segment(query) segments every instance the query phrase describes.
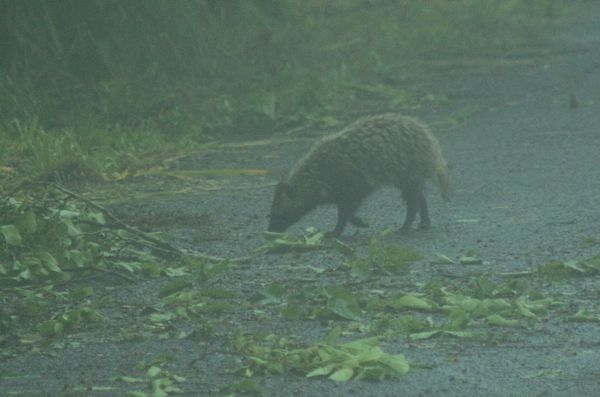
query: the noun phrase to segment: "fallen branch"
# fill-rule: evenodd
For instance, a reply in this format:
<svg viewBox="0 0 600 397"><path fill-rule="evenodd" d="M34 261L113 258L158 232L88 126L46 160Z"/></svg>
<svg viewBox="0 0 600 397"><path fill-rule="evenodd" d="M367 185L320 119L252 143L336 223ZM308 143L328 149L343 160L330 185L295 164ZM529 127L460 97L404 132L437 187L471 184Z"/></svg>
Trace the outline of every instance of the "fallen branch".
<svg viewBox="0 0 600 397"><path fill-rule="evenodd" d="M61 192L69 196L85 203L91 207L105 215L110 221L122 229L127 231L155 245L155 248L170 254L173 254L180 258L184 256L189 256L207 261L211 263L217 263L227 261L234 263L241 263L250 261L255 256L245 256L233 258L220 257L208 255L197 251L185 250L179 249L136 228L126 223L115 216L106 208L86 198L55 183L49 183L49 185Z"/></svg>

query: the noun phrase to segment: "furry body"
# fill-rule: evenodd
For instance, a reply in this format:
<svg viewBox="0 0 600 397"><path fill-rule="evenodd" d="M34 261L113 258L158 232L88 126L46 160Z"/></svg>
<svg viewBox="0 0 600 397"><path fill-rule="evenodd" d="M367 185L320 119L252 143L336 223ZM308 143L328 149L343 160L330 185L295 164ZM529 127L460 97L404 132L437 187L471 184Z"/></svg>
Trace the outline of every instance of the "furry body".
<svg viewBox="0 0 600 397"><path fill-rule="evenodd" d="M394 114L383 114L359 119L335 134L323 138L315 144L308 154L295 165L286 178L277 185L272 205L269 226L269 231L283 231L296 222L307 213L321 204L335 203L338 213L337 223L332 234L337 236L342 233L347 221L359 225L360 221L354 214L366 197L379 188L390 185L400 189L408 210L402 229L410 228L418 212L420 216L420 227L428 228L430 223L424 191L424 186L427 179L437 178L443 198L449 201L449 193L447 167L437 140L426 126L415 119Z"/></svg>

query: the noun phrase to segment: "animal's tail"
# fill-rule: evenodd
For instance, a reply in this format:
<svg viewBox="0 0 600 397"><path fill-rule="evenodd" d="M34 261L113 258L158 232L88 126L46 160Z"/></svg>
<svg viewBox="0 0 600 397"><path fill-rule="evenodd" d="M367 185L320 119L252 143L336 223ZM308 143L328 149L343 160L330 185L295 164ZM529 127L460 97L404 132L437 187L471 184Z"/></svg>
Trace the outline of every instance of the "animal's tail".
<svg viewBox="0 0 600 397"><path fill-rule="evenodd" d="M445 201L450 202L450 196L449 179L447 165L444 159L440 158L436 167L436 175L439 183L440 191L442 196Z"/></svg>

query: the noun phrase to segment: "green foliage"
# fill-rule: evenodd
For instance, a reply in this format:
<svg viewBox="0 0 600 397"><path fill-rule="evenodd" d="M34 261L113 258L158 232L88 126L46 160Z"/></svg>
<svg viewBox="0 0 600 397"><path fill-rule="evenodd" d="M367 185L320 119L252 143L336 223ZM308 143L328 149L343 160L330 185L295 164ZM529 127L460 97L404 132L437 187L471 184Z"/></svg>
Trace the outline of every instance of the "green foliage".
<svg viewBox="0 0 600 397"><path fill-rule="evenodd" d="M185 256L182 262L183 266L180 268L172 268L166 269L168 275L173 277L178 276L188 277L188 280L192 280L196 282L200 285L204 285L210 280L230 270L230 264L227 260L223 260L216 263L211 263L201 258L197 258L190 256Z"/></svg>
<svg viewBox="0 0 600 397"><path fill-rule="evenodd" d="M433 326L432 322L418 317L414 315L405 315L399 316L388 314L386 314L376 321L372 328L372 332L378 335L390 338L396 337L400 335L406 335L431 330Z"/></svg>
<svg viewBox="0 0 600 397"><path fill-rule="evenodd" d="M303 373L306 377L325 376L332 380L339 382L352 379L379 380L389 377L401 376L407 373L410 367L403 355L391 355L382 351L377 338L367 338L337 345L335 341L339 335L339 329L334 329L326 342L303 348L294 348L287 339L278 339L271 335L264 338L252 337L239 333L235 336L234 345L236 350L242 354L246 362L241 370L248 376L265 373L281 373L285 371L297 371Z"/></svg>
<svg viewBox="0 0 600 397"><path fill-rule="evenodd" d="M266 253L299 252L314 250L323 248L325 233L317 231L310 227L302 237L297 237L287 233L269 232L268 231L264 232L264 236L266 243L262 246L256 249L255 252L263 254Z"/></svg>
<svg viewBox="0 0 600 397"><path fill-rule="evenodd" d="M263 389L257 382L252 379L244 379L244 380L225 387L220 390L220 394L231 396L237 396L238 394L245 395L263 395Z"/></svg>
<svg viewBox="0 0 600 397"><path fill-rule="evenodd" d="M183 317L198 316L203 314L216 313L231 309L232 305L231 299L236 296L233 292L223 289L205 289L194 291L187 289L171 294L164 300L167 307L175 308L177 315Z"/></svg>
<svg viewBox="0 0 600 397"><path fill-rule="evenodd" d="M588 276L600 274L600 255L584 261L579 261L573 260L564 262L556 260L550 261L542 265L537 268L537 274L543 277L556 281L565 280L574 276Z"/></svg>
<svg viewBox="0 0 600 397"><path fill-rule="evenodd" d="M0 313L0 327L4 326L5 335L18 339L20 346L43 344L51 340L71 333L80 331L101 322L107 319L101 313L98 304L94 303L95 293L90 287L58 292L54 287L50 286L38 289L33 289L29 285L27 289L19 287L9 289L5 289L7 298L6 303L10 302L6 312ZM14 294L18 298L15 303L9 297ZM12 346L17 349L19 346Z"/></svg>
<svg viewBox="0 0 600 397"><path fill-rule="evenodd" d="M325 320L337 320L342 319L358 321L362 318L362 310L364 303L361 294L358 294L345 287L336 285L324 286L320 288L307 288L301 289L293 293L288 293L288 289L281 285L277 284L272 284L260 290L252 301L265 305L274 305L282 307L281 313L285 319L317 318Z"/></svg>
<svg viewBox="0 0 600 397"><path fill-rule="evenodd" d="M600 314L595 314L585 309L581 309L571 316L568 317L567 320L573 322L585 322L600 323Z"/></svg>
<svg viewBox="0 0 600 397"><path fill-rule="evenodd" d="M67 195L57 187L38 190L31 196L0 198L0 285L5 295L4 307L0 315L0 328L9 338L16 338L21 343L12 347L17 349L21 346L40 343L91 326L105 319L100 309L110 302L105 298L96 297L94 288L83 286L70 289L69 283L80 282L91 275L107 274L131 281L131 275L158 274L157 265L158 258L154 255L151 242L129 228L107 222L104 211L90 202L81 203L75 196ZM188 271L186 275L201 273L197 278L205 279L218 273L217 266L202 266L196 261L190 260L183 267L187 269L193 268L194 272ZM218 293L214 291L205 291L204 295L214 300ZM216 305L203 307L203 311L217 310ZM177 273L178 268L171 268L170 273ZM171 294L177 292L177 288L172 288ZM178 315L182 316L187 313L182 310Z"/></svg>
<svg viewBox="0 0 600 397"><path fill-rule="evenodd" d="M533 299L527 295L523 295L519 296L515 299L495 298L489 298L479 299L459 294L448 294L444 299L444 303L443 310L449 313L450 321L449 326L454 329L457 326L461 328L470 323L483 318L488 324L496 326L517 326L521 325L521 320L525 320L528 322L538 320L538 316L546 314L551 306L557 303L553 300L548 298L540 299Z"/></svg>
<svg viewBox="0 0 600 397"><path fill-rule="evenodd" d="M67 177L70 175L59 175L65 172L71 167L71 173L76 173L82 171L76 164L82 164L85 156L76 136L71 130L66 130L61 133L48 133L38 124L36 119L25 124L21 124L19 120L15 120L4 128L4 140L9 140L9 137L13 137L15 151L20 153L29 160L28 166L36 167L37 173L58 173L57 177Z"/></svg>
<svg viewBox="0 0 600 397"><path fill-rule="evenodd" d="M10 197L0 201L0 230L3 237L0 242L4 249L0 255L0 285L6 286L41 280L65 280L71 277L65 270L81 268L88 266L102 266L105 259L99 245L95 240L87 238L87 234L97 229L96 225L103 225L105 222L102 213L91 211L84 211L70 203L56 202L57 206L46 206L30 201L20 201Z"/></svg>
<svg viewBox="0 0 600 397"><path fill-rule="evenodd" d="M391 85L366 81L379 74L396 74L415 58L433 59L449 55L475 55L496 53L520 44L534 33L537 19L560 14L563 0L489 0L431 1L403 0L398 2L350 0L332 2L283 0L279 1L249 0L214 1L198 0L185 2L96 0L63 3L44 0L35 7L19 0L8 0L0 5L2 43L5 53L0 62L0 108L4 111L2 121L39 119L42 126L64 128L90 117L114 124L151 124L167 134L205 134L211 131L243 127L247 131L269 129L277 119L285 122L321 118L357 103L365 92L390 106L398 106L406 101L405 93Z"/></svg>
<svg viewBox="0 0 600 397"><path fill-rule="evenodd" d="M517 296L530 293L528 282L525 280L511 280L501 283L496 283L485 277L477 277L472 282L469 289L469 293L472 297L479 298L511 297Z"/></svg>
<svg viewBox="0 0 600 397"><path fill-rule="evenodd" d="M398 246L384 243L375 238L370 241L367 257L354 257L349 263L351 270L351 274L356 277L363 278L367 277L372 274L401 274L407 271L410 263L422 259L421 255L411 248Z"/></svg>
<svg viewBox="0 0 600 397"><path fill-rule="evenodd" d="M408 309L424 311L428 311L432 310L437 307L432 301L422 296L419 296L419 294L412 293L410 294L404 294L398 297L394 296L389 301L389 306L400 309Z"/></svg>
<svg viewBox="0 0 600 397"><path fill-rule="evenodd" d="M140 377L124 376L119 376L112 379L115 382L123 382L129 384L135 384L144 385L151 391L131 391L127 393L127 396L132 397L164 397L181 394L182 390L177 384L187 381L184 377L168 371L157 365L151 365L146 370L145 375Z"/></svg>
<svg viewBox="0 0 600 397"><path fill-rule="evenodd" d="M327 304L325 308L319 312L319 317L324 318L331 318L331 314L335 315L348 320L360 320L362 316L360 305L356 295L348 289L340 286L330 286L322 289L321 294L326 298Z"/></svg>
<svg viewBox="0 0 600 397"><path fill-rule="evenodd" d="M227 289L206 286L208 282L229 269L227 261L212 264L203 260L187 257L183 261L183 266L164 269L162 273L172 279L158 293L161 300L146 311L148 321L144 321L143 332L149 332L162 338L168 338L204 340L213 335L216 327L214 317L221 315L225 312L233 310L237 299L237 294ZM139 328L124 333L123 337L129 339L139 337ZM183 322L192 326L183 331L177 327Z"/></svg>
<svg viewBox="0 0 600 397"><path fill-rule="evenodd" d="M160 147L163 151L176 144L165 142L165 136L155 129L147 128L143 130L98 124L80 125L76 128L70 128L47 130L36 119L22 123L16 119L7 124L0 124L0 161L9 160L17 165L19 172L31 177L60 182L94 178L100 176L106 179L114 179L113 175L141 161L137 156L143 152L147 153Z"/></svg>
<svg viewBox="0 0 600 397"><path fill-rule="evenodd" d="M366 311L377 319L370 328L373 333L388 338L395 338L406 335L412 339L426 339L439 336L447 336L463 338L480 338L482 333L468 331L467 329L486 325L496 327L506 327L529 326L545 317L552 307L559 305L559 301L545 297L531 291L524 280L497 283L485 278L478 278L468 287L459 288L449 283L445 285L434 283L427 284L418 292L386 294L369 301ZM396 312L404 313L400 316L392 315Z"/></svg>
<svg viewBox="0 0 600 397"><path fill-rule="evenodd" d="M243 135L268 132L291 125L314 123L333 126L355 111L383 111L449 100L437 92L418 94L407 91L399 76L420 72L430 64L444 57L468 57L503 53L535 37L541 19L563 14L565 0L490 0L430 1L344 0L335 2L283 0L178 1L180 2L97 0L61 2L42 0L34 7L20 0L6 0L0 4L0 130L0 165L15 164L22 175L69 179L99 175L109 179L142 160L142 153L203 143L219 134Z"/></svg>
<svg viewBox="0 0 600 397"><path fill-rule="evenodd" d="M73 275L87 271L115 270L139 274L143 273L156 274L156 257L151 250L153 243L146 240L132 228L121 228L106 221L104 213L91 203L83 203L51 187L32 196L21 199L6 197L0 199L0 282L0 286L7 286L54 281L65 281L71 279ZM198 278L206 279L221 271L221 267L207 264L190 258L188 266L195 266L194 274ZM164 271L176 272L177 268L171 268ZM154 243L159 240L153 238Z"/></svg>
<svg viewBox="0 0 600 397"><path fill-rule="evenodd" d="M37 327L42 336L47 337L53 337L65 334L78 327L101 321L103 317L98 311L89 307L83 307L73 310L67 310L49 320L42 323Z"/></svg>

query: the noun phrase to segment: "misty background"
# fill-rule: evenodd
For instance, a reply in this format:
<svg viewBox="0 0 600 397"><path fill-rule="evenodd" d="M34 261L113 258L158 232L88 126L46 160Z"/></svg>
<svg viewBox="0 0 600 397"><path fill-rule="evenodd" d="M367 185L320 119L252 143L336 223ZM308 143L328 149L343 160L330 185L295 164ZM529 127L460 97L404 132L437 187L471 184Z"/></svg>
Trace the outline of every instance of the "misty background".
<svg viewBox="0 0 600 397"><path fill-rule="evenodd" d="M94 171L115 171L130 166L131 154L165 147L165 143L203 143L209 139L262 134L309 124L336 126L359 113L379 112L446 98L406 91L403 83L441 59L493 55L511 56L523 42L535 42L541 21L560 15L564 9L563 1L549 0L478 1L352 0L226 0L169 1L151 0L35 0L2 0L0 4L0 140L5 142L0 149L0 159L26 152L36 157L22 166L35 174L58 166L65 162L81 162ZM54 147L52 155L35 146L37 141Z"/></svg>

